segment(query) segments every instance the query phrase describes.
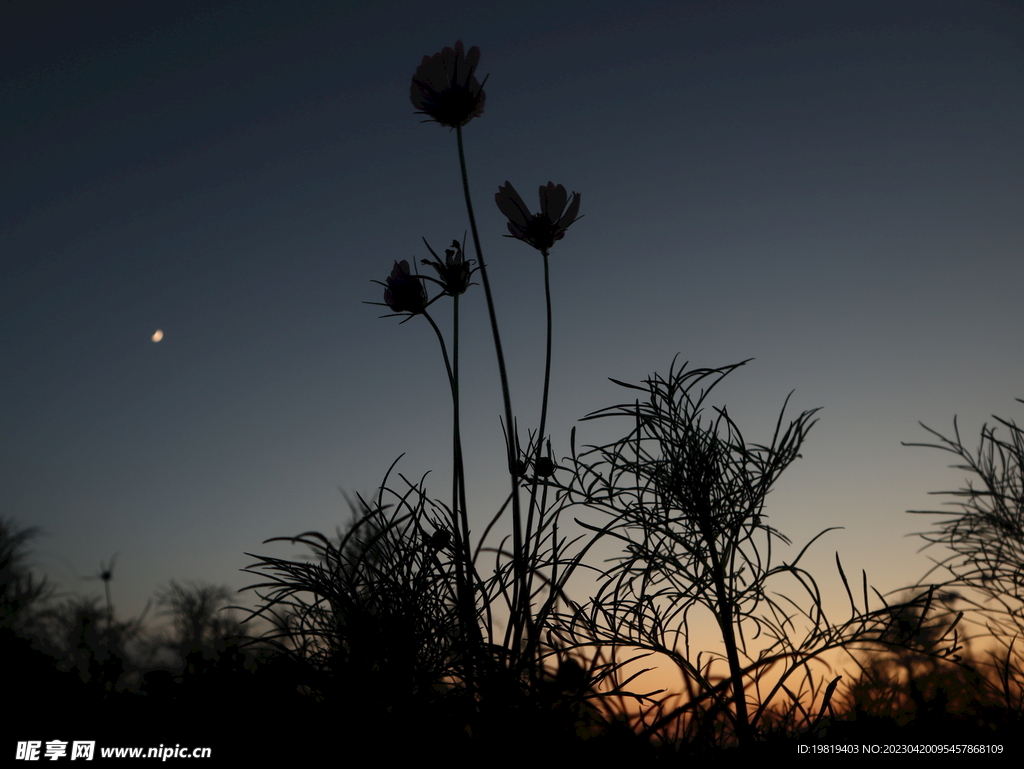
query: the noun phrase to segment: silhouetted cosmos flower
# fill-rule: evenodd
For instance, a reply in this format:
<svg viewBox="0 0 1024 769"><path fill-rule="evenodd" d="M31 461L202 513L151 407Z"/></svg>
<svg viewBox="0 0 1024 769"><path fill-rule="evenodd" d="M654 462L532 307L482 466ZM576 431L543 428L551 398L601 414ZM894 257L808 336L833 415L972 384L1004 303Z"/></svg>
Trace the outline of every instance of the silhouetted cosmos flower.
<svg viewBox="0 0 1024 769"><path fill-rule="evenodd" d="M428 115L433 121L452 128L465 125L470 120L483 114L485 98L483 85L473 76L480 58L480 48L473 46L466 55L462 42L457 41L454 49L447 47L433 56L425 56L414 74L411 89L411 99L419 114Z"/></svg>
<svg viewBox="0 0 1024 769"><path fill-rule="evenodd" d="M420 278L411 274L408 261L404 259L400 262L396 261L390 276L386 280L386 286L384 294L384 301L391 310L397 313L419 314L424 312L427 305L427 294Z"/></svg>
<svg viewBox="0 0 1024 769"><path fill-rule="evenodd" d="M441 259L434 260L422 259L420 264L432 266L439 276L438 282L444 289L445 293L451 296L456 296L465 292L470 284L470 280L473 270L472 265L475 260L465 260L459 241L453 241L451 247L445 250L445 259L442 263Z"/></svg>
<svg viewBox="0 0 1024 769"><path fill-rule="evenodd" d="M580 193L573 192L571 201L563 185L555 185L551 182L539 189L541 212L532 215L522 199L512 185L506 180L505 186L500 186L495 198L500 211L509 219L508 226L511 236L521 240L541 251L549 250L556 241L564 237L565 231L573 222L582 217L577 216L580 204Z"/></svg>

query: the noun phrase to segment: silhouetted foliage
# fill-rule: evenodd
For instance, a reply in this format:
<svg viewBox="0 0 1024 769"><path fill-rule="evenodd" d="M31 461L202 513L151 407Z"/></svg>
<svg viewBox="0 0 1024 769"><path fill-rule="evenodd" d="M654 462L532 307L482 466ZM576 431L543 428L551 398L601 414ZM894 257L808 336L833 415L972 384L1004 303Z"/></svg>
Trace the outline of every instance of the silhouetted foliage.
<svg viewBox="0 0 1024 769"><path fill-rule="evenodd" d="M97 598L71 598L49 609L47 613L54 653L60 660L59 667L72 673L101 696L106 696L129 686L128 675L139 671L131 659L129 647L142 638L141 621L109 622L107 610L99 607Z"/></svg>
<svg viewBox="0 0 1024 769"><path fill-rule="evenodd" d="M22 528L10 520L0 518L0 628L21 629L29 617L51 593L45 579L38 580L34 577L27 563L29 542L38 535L38 528Z"/></svg>
<svg viewBox="0 0 1024 769"><path fill-rule="evenodd" d="M938 559L938 565L949 572L955 585L971 588L984 596L986 612L1000 614L1000 621L1015 633L1024 632L1024 431L1014 421L993 417L1009 433L1005 438L997 436L998 426L982 425L978 449L973 453L963 444L955 418L953 439L922 425L940 441L934 444L911 443L906 445L936 448L953 454L961 461L951 466L970 473L966 486L954 491L932 492L953 497L947 504L957 507L959 511L910 511L919 514L943 516L931 529L919 534L927 543L949 548L952 554Z"/></svg>
<svg viewBox="0 0 1024 769"><path fill-rule="evenodd" d="M171 619L172 634L162 640L162 645L176 653L183 664L198 657L210 658L243 639L245 635L240 623L228 606L232 594L228 587L201 583L180 583L172 579L168 587L157 594L157 604L161 609L160 614Z"/></svg>
<svg viewBox="0 0 1024 769"><path fill-rule="evenodd" d="M810 727L816 716L807 712L794 721L806 697L828 700L836 687L821 690L822 678L811 675L810 663L828 651L865 643L913 647L917 639L892 634L893 617L904 607L870 607L866 583L862 603L858 608L840 565L839 569L851 601L851 618L837 624L827 619L815 578L799 565L811 542L790 561L775 563L777 549L791 542L769 523L765 499L782 472L798 457L816 410L804 412L786 426L780 412L770 444L748 444L725 407L707 407L708 394L743 363L716 369L670 368L668 376L654 375L640 385L616 383L643 394L643 398L593 413L587 419L622 418L632 427L622 439L576 454L570 497L585 508L606 512L612 520L602 527L582 522L586 528L621 541L625 553L604 572L597 595L571 619L577 639L590 635L596 644L645 650L672 661L682 675L688 696L678 708L665 708L664 700L653 707L646 731L652 735L670 728L675 736L711 746L751 742L766 724ZM720 649L695 648L691 625L703 617L718 625ZM788 594L771 587L786 579L796 592ZM779 703L780 694L790 697L788 710ZM800 682L797 692L791 691L792 678Z"/></svg>
<svg viewBox="0 0 1024 769"><path fill-rule="evenodd" d="M451 561L444 551L449 545L439 534L445 530L428 515L423 499L415 496L405 498L390 514L384 506L364 507L346 531L335 542L315 532L284 540L310 548L314 557L311 562L262 557L247 571L271 580L252 586L264 603L253 615L270 619L275 628L262 637L290 655L300 683L309 689L313 697L368 720L405 717L408 711L420 711L440 696L445 676L458 676L458 619L452 588Z"/></svg>
<svg viewBox="0 0 1024 769"><path fill-rule="evenodd" d="M106 599L73 599L47 606L48 589L27 568L24 548L35 532L0 520L0 654L30 678L24 699L53 726L86 725L92 735L159 736L162 725L186 713L193 739L201 743L229 734L267 763L275 758L268 736L306 748L325 734L343 751L370 750L450 761L471 756L561 760L632 760L733 750L745 757L797 741L991 740L997 727L1020 728L1024 704L1018 637L1024 630L1024 432L1008 420L1009 441L984 426L978 454L930 430L983 484L954 492L961 510L921 536L954 553L938 563L953 575L945 586L927 585L891 603L862 578L856 592L835 556L851 612L842 622L827 617L817 580L800 563L821 532L786 561L779 553L792 544L768 514L767 496L803 448L817 409L786 419L787 397L767 444L748 443L725 406L709 407L709 395L738 365L656 373L639 385L616 383L643 396L590 414L585 420L618 418L628 425L620 439L578 452L573 430L570 457L557 461L547 430L554 316L548 256L579 217L581 195L551 181L540 187L536 213L507 180L494 197L512 236L537 250L545 284L546 338L539 420L520 431L468 179L463 129L484 113L483 84L474 77L481 53L459 43L421 61L410 91L417 110L454 131L474 259L466 259L466 235L431 262L437 278L415 274L415 262L394 260L382 303L405 322L427 323L437 339L452 402L451 497L443 502L390 468L375 498L353 504L353 520L334 540L316 531L268 540L303 546L311 558L252 556L258 605L245 621L267 620L272 628L257 639L244 634L225 587L173 580L156 597L170 630L154 635L138 620L116 621L110 588L116 556L99 566ZM476 274L482 281L500 380L508 495L482 512L482 531L471 531L460 418L460 299ZM986 671L959 657L960 588L981 592L976 608L996 614L990 633L1003 645ZM643 674L665 660L682 674L683 692L644 691ZM861 672L846 688L821 657L833 651L847 651ZM595 594L580 603L569 593L570 580L579 568L598 575ZM586 563L594 545L622 548L604 568ZM564 517L569 508L581 509L583 535L568 539ZM450 306L452 326L445 332L431 314ZM697 638L701 621L718 629L710 645ZM36 648L23 636L30 619L37 621Z"/></svg>

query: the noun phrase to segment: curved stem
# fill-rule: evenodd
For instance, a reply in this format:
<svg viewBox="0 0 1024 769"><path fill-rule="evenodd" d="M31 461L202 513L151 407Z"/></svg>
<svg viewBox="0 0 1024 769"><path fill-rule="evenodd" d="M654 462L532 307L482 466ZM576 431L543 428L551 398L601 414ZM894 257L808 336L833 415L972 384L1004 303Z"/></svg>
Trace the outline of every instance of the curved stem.
<svg viewBox="0 0 1024 769"><path fill-rule="evenodd" d="M459 379L459 295L454 295L453 328L453 385L452 390L454 411L453 424L454 442L453 440L455 475L453 479L453 510L457 509L459 513L466 561L467 567L472 564L472 558L470 554L469 531L465 485L464 455L462 450L460 416ZM457 489L455 484L457 479Z"/></svg>
<svg viewBox="0 0 1024 769"><path fill-rule="evenodd" d="M442 333L436 323L425 310L422 314L427 319L434 331L439 341L444 361L446 367L446 371L453 394L453 398L455 397L456 387L455 381L446 346Z"/></svg>
<svg viewBox="0 0 1024 769"><path fill-rule="evenodd" d="M525 544L528 548L532 538L535 509L538 516L538 529L541 524L539 519L543 514L543 507L546 502L546 485L545 489L545 499L541 504L541 509L537 509L536 500L539 478L536 471L544 447L549 394L552 352L552 310L549 268L549 254L547 249L542 249L546 306L546 344L545 367L541 410L539 427L536 439L537 444L534 454L534 478L531 488L525 536ZM532 578L526 590L528 596L532 591ZM528 554L527 559L533 560Z"/></svg>
<svg viewBox="0 0 1024 769"><path fill-rule="evenodd" d="M537 442L534 455L534 468L536 471L537 463L541 457L545 440L546 422L548 407L552 352L552 310L549 269L549 254L545 248L542 252L543 259L546 308L546 349L542 399L539 427L536 438ZM530 505L528 517L526 540L530 539L538 482L536 474L531 488Z"/></svg>
<svg viewBox="0 0 1024 769"><path fill-rule="evenodd" d="M453 384L452 388L453 406L453 523L457 532L455 543L459 550L459 575L464 571L467 620L475 615L474 562L471 551L466 495L464 457L461 438L459 379L459 296L455 294L453 316Z"/></svg>
<svg viewBox="0 0 1024 769"><path fill-rule="evenodd" d="M542 252L543 259L547 323L546 338L546 348L545 367L540 424L538 437L537 458L540 458L541 450L544 440L548 405L552 350L552 310L549 269L549 254L545 248Z"/></svg>
<svg viewBox="0 0 1024 769"><path fill-rule="evenodd" d="M474 245L485 292L500 376L506 422L509 432L506 442L508 468L512 489L514 568L515 578L513 606L518 607L520 602L516 598L524 588L525 569L522 560L522 526L517 479L515 473L516 456L515 449L515 438L512 434L514 422L506 367L489 279L481 246L470 194L461 126L457 126L456 131L460 168L464 194ZM514 611L510 623L515 629L516 640L511 648L518 649L518 637L522 628L523 618L518 611Z"/></svg>
<svg viewBox="0 0 1024 769"><path fill-rule="evenodd" d="M466 517L464 506L465 499L459 413L459 399L457 357L455 359L455 368L451 365L443 335L430 314L424 311L423 314L433 329L439 341L449 380L454 409L453 426L453 500L451 511L452 534L456 548L460 555L456 560L457 580L461 595L461 600L472 603L467 595L465 585L471 585L472 580L464 575L464 569L470 572L471 563L463 558L469 554L468 525L464 525ZM454 342L456 357L457 353L458 336L456 331ZM456 329L457 325L457 296L456 298ZM460 491L462 499L460 504Z"/></svg>

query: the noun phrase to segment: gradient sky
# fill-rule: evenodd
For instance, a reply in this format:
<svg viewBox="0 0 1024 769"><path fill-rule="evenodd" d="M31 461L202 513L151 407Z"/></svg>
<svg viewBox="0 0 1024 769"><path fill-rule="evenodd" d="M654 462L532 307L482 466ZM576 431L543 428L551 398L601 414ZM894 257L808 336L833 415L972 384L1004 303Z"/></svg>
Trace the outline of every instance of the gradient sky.
<svg viewBox="0 0 1024 769"><path fill-rule="evenodd" d="M447 496L450 405L437 343L426 323L379 319L380 285L396 260L428 257L421 236L440 249L466 229L453 134L412 114L409 81L421 58L459 40L481 47L487 112L465 128L469 172L510 365L514 406L525 424L537 418L543 360L543 277L538 253L509 238L492 195L507 179L535 206L537 187L550 180L582 193L582 215L551 253L556 329L550 432L561 457L576 419L629 396L606 377L635 382L679 358L703 367L756 359L726 380L720 396L751 441L764 442L790 389L792 414L822 406L803 453L769 499L772 523L800 544L825 527L844 526L819 542L809 563L837 600L834 554L885 592L916 581L929 567L912 534L929 523L904 511L939 505L927 492L960 487L965 479L940 452L900 444L928 439L918 420L948 434L955 414L970 446L990 415L1024 419L1024 301L1024 6L1018 2L482 2L246 2L14 2L0 8L0 149L4 179L0 212L0 514L43 529L34 562L65 590L101 595L100 583L81 580L118 552L112 589L119 616L135 615L173 577L244 586L249 553L299 555L299 549L261 541L314 529L331 532L350 517L341 492L371 494L393 460L411 478L433 470L431 489ZM480 528L504 493L500 392L481 287L464 299L464 415L474 521ZM614 437L609 427L579 425L580 444Z"/></svg>

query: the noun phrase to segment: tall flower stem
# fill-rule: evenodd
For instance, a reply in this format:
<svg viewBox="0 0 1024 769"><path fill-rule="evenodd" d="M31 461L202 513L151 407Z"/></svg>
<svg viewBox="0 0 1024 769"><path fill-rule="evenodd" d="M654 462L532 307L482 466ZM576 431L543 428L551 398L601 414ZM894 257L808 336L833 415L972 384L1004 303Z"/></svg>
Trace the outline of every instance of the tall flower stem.
<svg viewBox="0 0 1024 769"><path fill-rule="evenodd" d="M454 368L449 358L443 334L428 312L422 313L433 329L439 341L447 372L453 401L453 502L451 510L452 536L457 555L455 559L456 575L456 592L465 631L469 633L474 642L479 640L479 629L476 623L474 585L474 569L470 549L468 523L465 501L465 487L459 411L458 364L458 296L455 296L454 332Z"/></svg>
<svg viewBox="0 0 1024 769"><path fill-rule="evenodd" d="M457 560L457 568L461 571L464 566L468 575L472 573L472 559L469 541L469 531L466 502L464 464L461 440L458 357L459 347L459 298L456 294L454 298L454 306L453 357L449 359L443 335L433 318L427 312L423 313L438 337L447 371L453 403L453 464L451 522L456 543L460 556ZM467 575L466 584L471 584L471 578Z"/></svg>
<svg viewBox="0 0 1024 769"><path fill-rule="evenodd" d="M525 538L526 548L532 540L532 533L539 477L537 470L545 441L546 420L548 407L552 352L552 322L553 318L550 285L549 252L546 248L541 250L543 259L546 308L546 348L542 400L539 427L536 439L536 447L534 455L534 477L531 487ZM541 509L537 510L538 517L543 516L543 508L546 502L546 497L541 503ZM532 593L532 582L526 591L528 595ZM538 527L542 526L539 519Z"/></svg>
<svg viewBox="0 0 1024 769"><path fill-rule="evenodd" d="M453 409L453 522L460 533L455 539L455 546L459 548L457 560L459 564L457 570L460 580L464 580L462 585L463 595L464 624L472 628L472 638L479 641L480 633L476 621L475 567L471 549L466 496L464 457L461 439L459 377L459 295L453 296L453 370L452 387ZM458 513L457 521L455 513L456 509Z"/></svg>
<svg viewBox="0 0 1024 769"><path fill-rule="evenodd" d="M435 322L428 312L423 311L422 314L430 324L438 339L442 353L450 388L454 389L455 383L451 363L448 355L447 348L443 335Z"/></svg>
<svg viewBox="0 0 1024 769"><path fill-rule="evenodd" d="M463 542L463 556L468 567L472 565L465 485L464 455L462 450L460 416L459 367L459 318L460 296L456 294L453 298L453 377L452 381L454 474L453 481L453 510L458 510Z"/></svg>
<svg viewBox="0 0 1024 769"><path fill-rule="evenodd" d="M518 649L518 640L521 635L524 619L519 610L520 600L529 600L525 582L525 571L522 555L523 542L521 513L516 472L516 442L513 433L514 423L507 372L490 283L482 250L470 194L461 126L456 126L456 133L461 175L465 200L475 249L486 297L499 371L508 436L506 442L508 468L512 492L514 589L512 603L513 610L509 625L515 639L509 649ZM524 590L527 597L519 598Z"/></svg>
<svg viewBox="0 0 1024 769"><path fill-rule="evenodd" d="M452 366L442 332L428 312L424 311L423 315L430 324L438 339L445 364L453 402L453 466L452 489L452 506L450 511L453 536L461 551L460 541L463 532L459 516L459 479L461 472L461 448L459 418L458 395L457 360L455 370ZM454 340L457 355L457 331ZM456 566L462 566L459 560Z"/></svg>

